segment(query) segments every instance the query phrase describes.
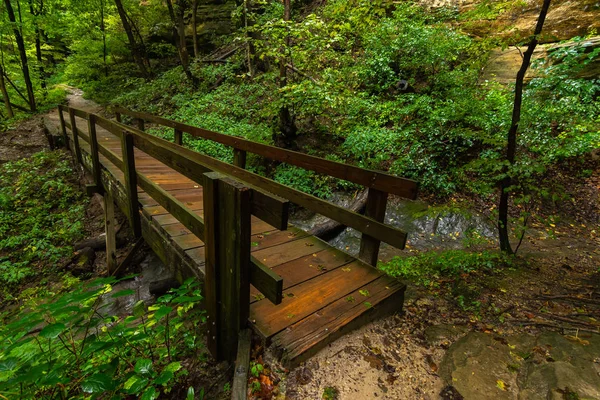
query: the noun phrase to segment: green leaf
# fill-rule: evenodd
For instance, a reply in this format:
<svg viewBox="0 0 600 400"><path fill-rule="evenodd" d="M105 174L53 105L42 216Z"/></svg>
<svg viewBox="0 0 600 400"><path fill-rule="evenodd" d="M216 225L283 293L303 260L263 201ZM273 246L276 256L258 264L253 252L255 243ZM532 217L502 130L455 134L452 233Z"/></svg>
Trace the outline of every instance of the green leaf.
<svg viewBox="0 0 600 400"><path fill-rule="evenodd" d="M0 372L14 371L17 366L17 361L19 361L15 358L8 358L0 361Z"/></svg>
<svg viewBox="0 0 600 400"><path fill-rule="evenodd" d="M153 365L151 360L147 359L138 359L135 365L134 371L137 373L144 375L150 373L152 369Z"/></svg>
<svg viewBox="0 0 600 400"><path fill-rule="evenodd" d="M163 373L165 371L176 372L181 369L181 363L179 362L173 362L169 364L163 369Z"/></svg>
<svg viewBox="0 0 600 400"><path fill-rule="evenodd" d="M133 375L125 382L124 387L128 394L138 394L146 387L148 383L148 379L141 377L137 375Z"/></svg>
<svg viewBox="0 0 600 400"><path fill-rule="evenodd" d="M145 312L146 311L146 307L144 301L143 300L137 301L133 307L133 315L137 317L141 317Z"/></svg>
<svg viewBox="0 0 600 400"><path fill-rule="evenodd" d="M190 386L188 389L187 393L186 400L194 400L195 398L195 393L194 388Z"/></svg>
<svg viewBox="0 0 600 400"><path fill-rule="evenodd" d="M170 313L173 309L172 307L166 306L161 306L156 312L154 315L154 318L158 321Z"/></svg>
<svg viewBox="0 0 600 400"><path fill-rule="evenodd" d="M168 383L174 377L174 373L172 371L168 371L164 370L154 381L154 384L159 385L164 385Z"/></svg>
<svg viewBox="0 0 600 400"><path fill-rule="evenodd" d="M66 326L62 323L54 323L56 324L52 324L48 325L42 329L39 335L40 336L44 338L51 339L53 339L59 336L59 334L63 332L66 328Z"/></svg>
<svg viewBox="0 0 600 400"><path fill-rule="evenodd" d="M81 386L83 392L88 393L102 393L114 390L115 384L112 378L105 374L99 373L91 376L84 380Z"/></svg>
<svg viewBox="0 0 600 400"><path fill-rule="evenodd" d="M153 400L158 398L160 393L158 392L154 386L149 386L151 387L148 387L141 397L141 400Z"/></svg>
<svg viewBox="0 0 600 400"><path fill-rule="evenodd" d="M126 289L115 293L110 296L113 298L115 298L127 296L135 294L135 291L132 289Z"/></svg>

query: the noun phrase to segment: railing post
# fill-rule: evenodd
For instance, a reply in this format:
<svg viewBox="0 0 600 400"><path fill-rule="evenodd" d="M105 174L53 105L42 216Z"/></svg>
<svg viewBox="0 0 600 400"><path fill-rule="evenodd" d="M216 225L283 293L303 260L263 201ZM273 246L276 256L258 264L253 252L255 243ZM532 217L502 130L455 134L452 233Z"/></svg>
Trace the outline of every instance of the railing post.
<svg viewBox="0 0 600 400"><path fill-rule="evenodd" d="M116 254L116 235L115 228L116 226L114 212L114 200L111 194L107 190L103 195L105 223L106 242L107 276L111 276L114 271L115 271L117 263Z"/></svg>
<svg viewBox="0 0 600 400"><path fill-rule="evenodd" d="M209 315L209 349L215 358L232 361L236 358L239 332L246 327L249 314L250 284L249 279L250 251L251 190L240 183L213 173L206 173L205 177L204 194L205 251L205 291L207 308Z"/></svg>
<svg viewBox="0 0 600 400"><path fill-rule="evenodd" d="M137 125L139 130L144 131L145 131L145 122L142 118L138 118L137 121Z"/></svg>
<svg viewBox="0 0 600 400"><path fill-rule="evenodd" d="M174 130L174 143L181 146L183 143L183 132L180 130L176 128Z"/></svg>
<svg viewBox="0 0 600 400"><path fill-rule="evenodd" d="M73 109L69 108L69 113L71 128L72 133L73 137L76 158L78 163L82 164L82 158L81 151L79 143L79 137L78 135L76 123L74 111Z"/></svg>
<svg viewBox="0 0 600 400"><path fill-rule="evenodd" d="M121 123L122 121L121 113L116 111L115 112L115 118L117 122Z"/></svg>
<svg viewBox="0 0 600 400"><path fill-rule="evenodd" d="M246 158L247 154L246 151L234 148L234 157L233 164L238 167L243 168L245 169L246 165Z"/></svg>
<svg viewBox="0 0 600 400"><path fill-rule="evenodd" d="M375 189L369 187L365 212L365 216L372 218L377 221L383 223L387 204L388 193ZM377 265L379 251L380 245L380 241L366 234L362 234L361 242L360 246L359 259L373 266Z"/></svg>
<svg viewBox="0 0 600 400"><path fill-rule="evenodd" d="M122 142L122 152L125 181L125 185L128 204L129 219L134 235L137 238L141 237L141 223L139 213L139 206L137 188L137 177L135 165L135 159L133 142L133 138L132 134L124 130L121 138Z"/></svg>
<svg viewBox="0 0 600 400"><path fill-rule="evenodd" d="M63 111L63 106L59 105L58 109L60 122L61 131L63 136L63 140L65 141L65 148L69 149L70 147L68 136L66 129Z"/></svg>
<svg viewBox="0 0 600 400"><path fill-rule="evenodd" d="M92 171L95 187L96 185L96 190L102 192L101 171L99 157L97 137L96 130L96 116L90 113L88 120L88 129L90 140L90 145L92 165Z"/></svg>

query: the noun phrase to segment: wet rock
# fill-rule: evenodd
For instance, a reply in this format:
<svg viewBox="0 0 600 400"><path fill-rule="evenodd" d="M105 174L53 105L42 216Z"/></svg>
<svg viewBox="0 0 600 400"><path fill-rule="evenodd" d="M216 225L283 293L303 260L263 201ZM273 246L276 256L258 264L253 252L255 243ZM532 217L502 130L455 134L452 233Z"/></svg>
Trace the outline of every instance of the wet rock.
<svg viewBox="0 0 600 400"><path fill-rule="evenodd" d="M427 327L424 332L425 339L429 345L438 345L442 343L448 342L452 342L459 337L467 332L470 329L466 326L445 324L440 324Z"/></svg>
<svg viewBox="0 0 600 400"><path fill-rule="evenodd" d="M94 262L96 257L94 249L90 247L84 247L76 252L69 265L65 268L70 271L74 275L72 276L83 278L90 277L93 271L94 266Z"/></svg>
<svg viewBox="0 0 600 400"><path fill-rule="evenodd" d="M584 337L565 336L555 332L545 332L537 336L523 334L498 340L494 335L473 332L460 339L449 348L440 366L440 374L453 389L466 399L511 399L524 400L578 398L600 399L600 365L596 362L600 356L600 335L590 334ZM444 398L454 398L449 395L440 394Z"/></svg>

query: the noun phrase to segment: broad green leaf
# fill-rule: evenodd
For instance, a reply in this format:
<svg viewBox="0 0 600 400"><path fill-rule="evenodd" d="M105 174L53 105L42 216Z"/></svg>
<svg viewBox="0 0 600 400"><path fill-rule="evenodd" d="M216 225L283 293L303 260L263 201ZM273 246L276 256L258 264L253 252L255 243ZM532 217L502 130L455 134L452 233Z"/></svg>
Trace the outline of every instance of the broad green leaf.
<svg viewBox="0 0 600 400"><path fill-rule="evenodd" d="M15 358L8 358L0 361L0 372L2 372L13 371L17 366L17 362L19 361Z"/></svg>
<svg viewBox="0 0 600 400"><path fill-rule="evenodd" d="M168 371L164 370L153 382L157 385L164 385L168 383L174 377L174 373L172 371Z"/></svg>
<svg viewBox="0 0 600 400"><path fill-rule="evenodd" d="M158 321L170 313L173 309L172 307L166 306L162 306L155 312L154 317L157 321Z"/></svg>
<svg viewBox="0 0 600 400"><path fill-rule="evenodd" d="M129 394L138 394L146 387L148 383L148 379L137 375L133 375L125 382L124 387Z"/></svg>
<svg viewBox="0 0 600 400"><path fill-rule="evenodd" d="M153 365L152 366L152 361L148 359L138 359L135 365L134 371L137 373L144 375L144 374L148 374L152 369Z"/></svg>
<svg viewBox="0 0 600 400"><path fill-rule="evenodd" d="M39 335L40 336L49 339L53 339L59 336L66 328L66 326L62 323L54 323L56 324L52 324L48 325L42 329Z"/></svg>
<svg viewBox="0 0 600 400"><path fill-rule="evenodd" d="M113 390L115 385L113 379L109 376L105 374L99 373L91 376L84 380L81 386L83 392L88 393L100 393L107 392Z"/></svg>
<svg viewBox="0 0 600 400"><path fill-rule="evenodd" d="M115 298L127 296L135 294L135 291L132 289L124 289L126 290L122 290L111 295L112 298Z"/></svg>
<svg viewBox="0 0 600 400"><path fill-rule="evenodd" d="M134 306L133 307L133 312L134 316L138 317L142 316L145 313L146 309L145 304L143 300L139 300L141 301L136 302Z"/></svg>
<svg viewBox="0 0 600 400"><path fill-rule="evenodd" d="M191 385L188 389L187 393L186 400L194 400L195 398L195 392L193 387Z"/></svg>
<svg viewBox="0 0 600 400"><path fill-rule="evenodd" d="M151 387L148 387L141 397L141 400L153 400L158 398L160 393L160 392L157 391L154 386L149 386Z"/></svg>
<svg viewBox="0 0 600 400"><path fill-rule="evenodd" d="M173 362L169 364L162 370L165 371L176 372L181 369L181 363L179 362Z"/></svg>

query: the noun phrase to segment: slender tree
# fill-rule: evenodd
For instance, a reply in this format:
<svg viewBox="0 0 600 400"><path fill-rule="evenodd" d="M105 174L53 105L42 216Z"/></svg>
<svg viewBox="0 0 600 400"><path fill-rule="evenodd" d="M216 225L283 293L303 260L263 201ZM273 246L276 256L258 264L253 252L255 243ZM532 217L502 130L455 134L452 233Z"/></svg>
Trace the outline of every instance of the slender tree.
<svg viewBox="0 0 600 400"><path fill-rule="evenodd" d="M108 76L107 55L106 29L105 20L105 4L104 0L100 0L100 30L102 35L103 45L103 63L105 76Z"/></svg>
<svg viewBox="0 0 600 400"><path fill-rule="evenodd" d="M279 132L281 136L284 147L292 147L294 141L297 133L297 128L293 117L288 106L284 104L279 111ZM285 88L288 82L287 65L287 57L282 53L280 63L280 75L279 80L280 88ZM289 22L291 19L291 0L284 0L284 21ZM286 38L286 47L283 51L287 51L290 47L291 41L289 34ZM276 140L277 143L282 141Z"/></svg>
<svg viewBox="0 0 600 400"><path fill-rule="evenodd" d="M4 71L2 67L2 65L0 65L0 90L1 90L8 118L12 118L14 115L12 107L6 86L6 85L4 77Z"/></svg>
<svg viewBox="0 0 600 400"><path fill-rule="evenodd" d="M500 192L498 227L500 247L502 251L510 254L514 254L509 239L508 219L508 215L510 195L510 188L514 182L510 169L515 163L517 143L517 137L521 114L522 98L525 75L530 64L533 53L538 43L538 37L541 33L550 4L551 0L544 0L534 32L533 36L526 50L523 55L522 65L517 73L516 80L514 102L511 125L508 134L506 153L507 166L505 167L504 176L500 183L501 194Z"/></svg>
<svg viewBox="0 0 600 400"><path fill-rule="evenodd" d="M19 53L23 75L26 86L29 106L31 111L36 112L36 104L32 82L30 76L28 61L22 31L17 23L13 7L10 0L4 0L7 13L12 26Z"/></svg>
<svg viewBox="0 0 600 400"><path fill-rule="evenodd" d="M43 36L43 32L39 25L38 17L43 14L44 10L44 1L40 0L37 10L34 6L34 0L29 0L29 11L33 18L33 23L35 35L35 41L36 57L38 65L39 76L42 88L46 90L46 73L44 67L41 46L41 41Z"/></svg>
<svg viewBox="0 0 600 400"><path fill-rule="evenodd" d="M124 29L126 33L128 40L131 52L135 62L138 66L140 72L144 78L148 79L150 76L149 70L148 70L144 61L145 57L145 51L143 50L143 46L141 46L136 42L130 22L124 8L121 0L114 0L119 15Z"/></svg>
<svg viewBox="0 0 600 400"><path fill-rule="evenodd" d="M199 57L199 47L197 33L197 18L198 0L193 0L192 5L192 18L191 22L192 26L193 44L194 53L194 57L197 58Z"/></svg>
<svg viewBox="0 0 600 400"><path fill-rule="evenodd" d="M176 40L176 44L181 64L188 80L195 86L197 85L197 80L190 71L190 65L189 54L187 49L185 33L185 24L184 17L187 4L187 0L177 0L174 8L172 0L167 0L167 5L173 26L173 32Z"/></svg>

